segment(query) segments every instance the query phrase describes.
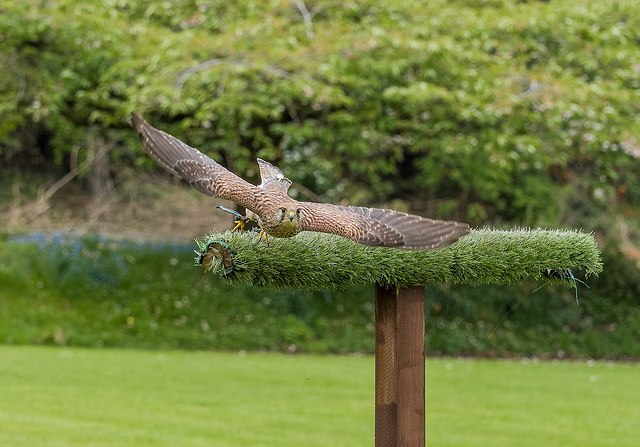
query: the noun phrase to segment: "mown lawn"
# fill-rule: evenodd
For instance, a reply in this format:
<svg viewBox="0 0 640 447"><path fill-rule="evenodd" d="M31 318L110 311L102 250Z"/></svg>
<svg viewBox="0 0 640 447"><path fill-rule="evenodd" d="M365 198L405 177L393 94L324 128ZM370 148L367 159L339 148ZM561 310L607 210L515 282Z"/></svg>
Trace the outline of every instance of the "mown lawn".
<svg viewBox="0 0 640 447"><path fill-rule="evenodd" d="M291 356L277 354L123 350L0 346L0 445L15 446L243 446L372 446L374 429L373 386L373 357ZM427 360L427 437L429 446L603 446L635 446L640 438L640 367L636 364L588 362L481 361L431 358Z"/></svg>

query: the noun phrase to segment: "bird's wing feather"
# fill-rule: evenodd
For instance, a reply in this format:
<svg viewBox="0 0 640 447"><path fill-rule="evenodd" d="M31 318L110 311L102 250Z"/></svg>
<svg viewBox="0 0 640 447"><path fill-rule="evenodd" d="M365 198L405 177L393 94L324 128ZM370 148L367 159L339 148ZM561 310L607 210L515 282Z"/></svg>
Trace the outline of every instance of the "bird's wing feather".
<svg viewBox="0 0 640 447"><path fill-rule="evenodd" d="M297 202L303 210L303 217L300 223L300 230L312 231L336 234L353 240L364 245L393 247L414 250L423 250L443 247L452 243L469 231L468 225L456 222L434 220L391 210L350 206L346 207L319 203ZM263 189L248 183L196 149L191 147L174 137L149 125L139 114L132 112L132 121L139 135L144 149L150 156L168 171L186 180L202 193L231 200L259 215L274 205L274 196L285 197L290 181L284 177L279 169L269 163L259 160L263 184Z"/></svg>
<svg viewBox="0 0 640 447"><path fill-rule="evenodd" d="M155 128L145 121L139 114L132 112L132 121L136 130L139 134L142 145L147 153L166 170L182 178L204 194L230 200L252 211L258 213L260 205L263 201L264 191L232 173L209 157L172 136Z"/></svg>
<svg viewBox="0 0 640 447"><path fill-rule="evenodd" d="M286 194L289 188L292 183L291 180L285 177L283 172L277 167L270 163L258 158L257 161L259 166L261 178L261 185L263 189Z"/></svg>
<svg viewBox="0 0 640 447"><path fill-rule="evenodd" d="M301 225L303 230L337 234L346 237L364 245L393 247L411 250L423 250L440 248L451 244L469 232L469 225L457 222L435 220L392 210L351 206L347 207L335 205L313 203L305 205L303 221Z"/></svg>

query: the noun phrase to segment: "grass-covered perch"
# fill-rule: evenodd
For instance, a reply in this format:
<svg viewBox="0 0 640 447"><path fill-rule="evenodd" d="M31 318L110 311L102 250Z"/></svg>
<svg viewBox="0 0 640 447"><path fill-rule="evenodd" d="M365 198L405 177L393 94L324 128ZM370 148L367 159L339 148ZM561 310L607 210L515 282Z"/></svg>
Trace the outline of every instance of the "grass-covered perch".
<svg viewBox="0 0 640 447"><path fill-rule="evenodd" d="M302 233L290 239L273 239L269 245L259 240L256 233L241 234L212 232L201 242L196 264L218 273L230 282L250 284L254 286L314 290L375 283L376 348L375 353L375 447L424 447L426 442L425 427L425 366L424 358L425 330L424 308L425 302L425 285L449 282L477 284L490 283L505 284L532 278L575 287L574 271L585 271L586 275L602 272L602 262L593 235L571 230L522 230L502 231L482 229L473 231L449 247L428 251L407 251L391 248L375 248L363 246L342 237L317 233Z"/></svg>
<svg viewBox="0 0 640 447"><path fill-rule="evenodd" d="M285 288L307 290L320 290L375 283L385 286L405 287L412 285L451 283L484 284L507 284L531 278L547 280L555 284L574 286L573 274L579 271L596 275L602 271L602 262L593 235L574 230L517 229L508 231L481 229L473 230L450 247L429 251L406 251L390 248L370 248L337 236L304 232L293 238L285 239L272 238L269 245L258 239L258 233L211 232L199 245L207 254L200 260L208 269L220 274L230 283L243 283L261 287ZM218 240L224 244L209 244ZM222 256L216 248L225 252Z"/></svg>

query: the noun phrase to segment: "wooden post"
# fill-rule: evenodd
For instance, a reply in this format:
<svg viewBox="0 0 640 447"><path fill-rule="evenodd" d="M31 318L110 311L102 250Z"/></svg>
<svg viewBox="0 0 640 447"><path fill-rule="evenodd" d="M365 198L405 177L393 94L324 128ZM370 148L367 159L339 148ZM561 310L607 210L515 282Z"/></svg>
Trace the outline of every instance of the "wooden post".
<svg viewBox="0 0 640 447"><path fill-rule="evenodd" d="M375 403L375 447L425 447L425 409L424 312L425 290L424 286L415 286L401 289L387 288L376 284L375 303L376 335L375 358L376 380Z"/></svg>
<svg viewBox="0 0 640 447"><path fill-rule="evenodd" d="M398 369L398 447L425 447L425 352L425 286L415 286L400 290L397 301L398 307L397 317L398 321L397 355Z"/></svg>
<svg viewBox="0 0 640 447"><path fill-rule="evenodd" d="M386 288L376 284L375 301L375 447L397 447L397 366L396 357L397 349L396 344L397 322L397 298L395 289Z"/></svg>

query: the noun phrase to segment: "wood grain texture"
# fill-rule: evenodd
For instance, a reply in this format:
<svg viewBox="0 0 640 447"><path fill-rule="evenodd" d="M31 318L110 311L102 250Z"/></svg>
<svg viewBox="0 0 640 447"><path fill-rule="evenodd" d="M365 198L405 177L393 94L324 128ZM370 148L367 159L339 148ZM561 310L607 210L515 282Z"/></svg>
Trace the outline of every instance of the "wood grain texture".
<svg viewBox="0 0 640 447"><path fill-rule="evenodd" d="M375 447L397 447L397 387L398 379L396 358L397 348L396 342L397 328L397 298L395 288L376 285L375 298Z"/></svg>
<svg viewBox="0 0 640 447"><path fill-rule="evenodd" d="M397 356L398 384L397 388L398 416L398 446L405 447L425 447L425 359L424 355L425 329L424 305L425 301L425 286L415 286L401 289L397 298L397 319L398 323Z"/></svg>
<svg viewBox="0 0 640 447"><path fill-rule="evenodd" d="M376 285L375 302L376 334L375 359L376 371L375 410L375 447L425 447L425 370L424 347L425 333L424 318L425 286L415 286L399 289Z"/></svg>

